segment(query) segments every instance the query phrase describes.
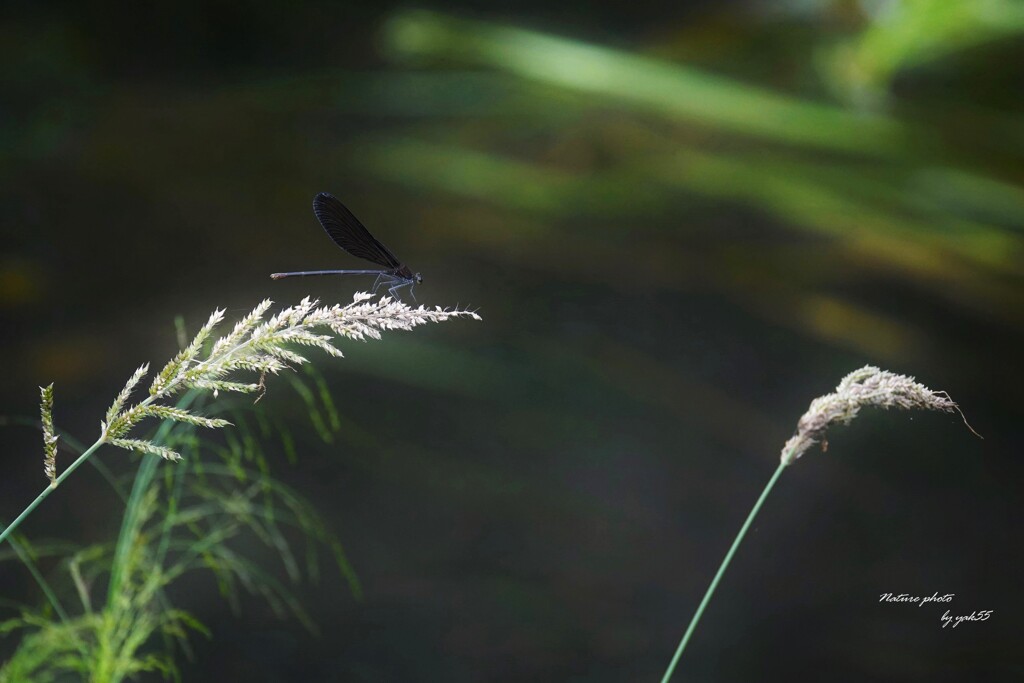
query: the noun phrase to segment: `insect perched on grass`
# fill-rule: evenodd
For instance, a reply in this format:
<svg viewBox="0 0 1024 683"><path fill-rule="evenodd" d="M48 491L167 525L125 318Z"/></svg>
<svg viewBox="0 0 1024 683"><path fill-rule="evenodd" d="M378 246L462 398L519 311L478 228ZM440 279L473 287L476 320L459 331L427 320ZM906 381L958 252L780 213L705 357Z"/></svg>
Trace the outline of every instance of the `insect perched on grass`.
<svg viewBox="0 0 1024 683"><path fill-rule="evenodd" d="M407 286L414 300L413 285L423 282L420 273L414 273L394 256L388 248L371 235L364 225L334 196L323 192L316 195L313 203L314 213L332 241L338 246L352 255L380 265L382 269L354 270L329 270L274 273L270 278L277 279L292 277L327 275L378 275L373 288L374 294L382 285L387 287L390 294L397 299L397 290Z"/></svg>

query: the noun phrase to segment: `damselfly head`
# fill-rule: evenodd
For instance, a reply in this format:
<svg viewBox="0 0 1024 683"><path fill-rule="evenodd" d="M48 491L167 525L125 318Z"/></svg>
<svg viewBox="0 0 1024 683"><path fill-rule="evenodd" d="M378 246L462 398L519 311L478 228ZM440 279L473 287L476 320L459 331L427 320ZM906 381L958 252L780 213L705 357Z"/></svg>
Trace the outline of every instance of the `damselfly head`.
<svg viewBox="0 0 1024 683"><path fill-rule="evenodd" d="M415 273L414 278L417 284L422 283L423 279L420 273Z"/></svg>

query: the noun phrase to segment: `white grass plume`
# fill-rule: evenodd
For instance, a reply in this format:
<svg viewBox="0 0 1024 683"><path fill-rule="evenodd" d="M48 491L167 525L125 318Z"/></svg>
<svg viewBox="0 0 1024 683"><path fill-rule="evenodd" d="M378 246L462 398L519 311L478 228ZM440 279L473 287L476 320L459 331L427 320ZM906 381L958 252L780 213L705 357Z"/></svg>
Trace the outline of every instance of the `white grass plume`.
<svg viewBox="0 0 1024 683"><path fill-rule="evenodd" d="M215 340L207 353L203 351L217 326L223 321L224 310L216 310L190 343L163 367L151 383L148 397L134 405L128 406L132 393L149 371L147 363L136 370L112 404L102 422L99 442L153 454L172 461L182 457L177 452L146 440L128 437L132 429L145 418L167 419L209 428L225 427L231 423L220 418L208 418L162 402L187 389L209 390L216 396L220 391L252 393L264 390L264 376L308 362L307 349L319 349L334 357L341 357L342 353L334 344L335 336L358 340L379 339L384 330L409 330L424 324L459 317L481 318L472 310L413 307L387 296L373 302L371 294L357 293L349 305L322 306L309 297L265 320L272 301L264 300L238 322L228 334ZM52 386L42 390L42 407L46 455L45 468L53 486L56 482L55 458L56 439L47 420L52 408ZM256 381L244 381L243 374L257 374Z"/></svg>
<svg viewBox="0 0 1024 683"><path fill-rule="evenodd" d="M847 425L857 416L862 407L875 406L886 408L912 409L916 408L941 411L962 413L957 405L945 392L932 390L910 377L893 373L868 365L850 373L841 380L834 392L818 397L812 401L808 410L799 420L796 433L788 440L782 450L781 460L784 465L791 464L816 443L824 441L824 436L829 426L835 423ZM979 436L963 418L970 430Z"/></svg>

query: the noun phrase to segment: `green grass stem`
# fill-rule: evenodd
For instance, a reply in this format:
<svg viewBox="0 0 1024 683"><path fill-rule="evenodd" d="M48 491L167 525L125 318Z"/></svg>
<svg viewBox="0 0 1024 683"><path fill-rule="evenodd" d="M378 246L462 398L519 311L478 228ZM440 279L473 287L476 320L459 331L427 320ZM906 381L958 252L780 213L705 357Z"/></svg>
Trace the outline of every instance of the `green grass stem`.
<svg viewBox="0 0 1024 683"><path fill-rule="evenodd" d="M767 497L787 465L781 462L754 505L726 555L692 618L690 623L662 679L662 683L668 683L682 654L686 647L729 564Z"/></svg>
<svg viewBox="0 0 1024 683"><path fill-rule="evenodd" d="M44 489L0 534L0 545L4 542L8 537L62 482L91 456L105 441L100 439L87 449L57 477L53 485L47 485Z"/></svg>

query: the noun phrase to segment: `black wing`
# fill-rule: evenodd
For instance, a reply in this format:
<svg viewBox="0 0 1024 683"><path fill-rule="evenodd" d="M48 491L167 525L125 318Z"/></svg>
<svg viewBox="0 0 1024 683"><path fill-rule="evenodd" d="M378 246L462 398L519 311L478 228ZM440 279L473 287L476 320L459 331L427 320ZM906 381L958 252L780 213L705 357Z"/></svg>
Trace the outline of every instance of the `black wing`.
<svg viewBox="0 0 1024 683"><path fill-rule="evenodd" d="M313 202L314 213L332 241L344 250L351 254L390 269L400 269L402 265L387 247L373 237L355 216L335 197L327 193L318 193Z"/></svg>

